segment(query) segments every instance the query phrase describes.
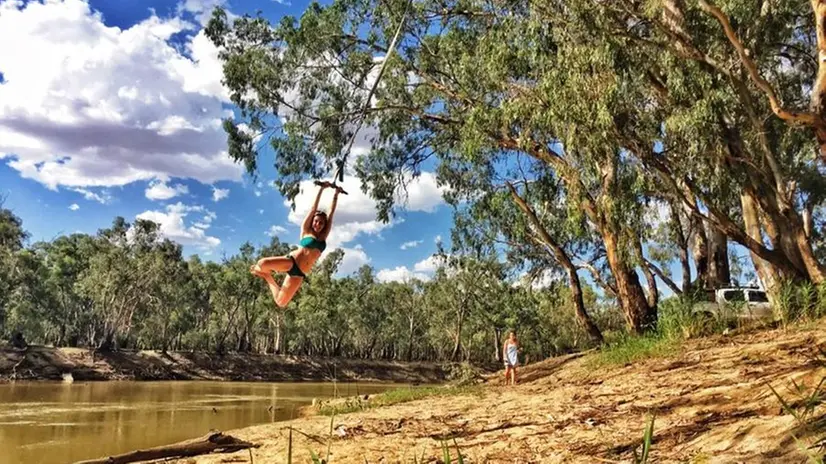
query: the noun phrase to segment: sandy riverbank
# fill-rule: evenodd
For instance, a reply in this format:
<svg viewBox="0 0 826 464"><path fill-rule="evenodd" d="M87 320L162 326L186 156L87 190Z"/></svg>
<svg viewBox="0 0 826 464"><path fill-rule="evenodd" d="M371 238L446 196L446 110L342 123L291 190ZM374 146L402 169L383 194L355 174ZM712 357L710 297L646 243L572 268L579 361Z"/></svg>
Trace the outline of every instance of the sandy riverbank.
<svg viewBox="0 0 826 464"><path fill-rule="evenodd" d="M790 435L794 431L807 442L815 438L797 428L793 417L781 411L780 404L767 385L771 385L789 400L798 398L790 390L792 380L813 387L825 374L826 359L816 346L826 347L826 328L796 328L708 338L683 343L670 355L623 366L595 367L593 354L552 359L521 369L522 385L505 388L497 375L473 393L428 398L334 417L335 434L329 436L330 417L316 415L286 422L251 427L227 433L262 445L252 453L256 464L287 462L288 426L293 427L293 462L310 462L310 449L324 458L329 441L332 463L410 463L418 455L418 462L442 462L442 439L455 440L467 463L562 463L633 462L633 450L640 445L649 411L656 414L650 462L729 463L802 463L807 461ZM215 464L229 462L250 462L247 450L229 455L212 455L183 459L177 463ZM825 417L822 405L813 412L813 417ZM812 434L826 435L823 425Z"/></svg>

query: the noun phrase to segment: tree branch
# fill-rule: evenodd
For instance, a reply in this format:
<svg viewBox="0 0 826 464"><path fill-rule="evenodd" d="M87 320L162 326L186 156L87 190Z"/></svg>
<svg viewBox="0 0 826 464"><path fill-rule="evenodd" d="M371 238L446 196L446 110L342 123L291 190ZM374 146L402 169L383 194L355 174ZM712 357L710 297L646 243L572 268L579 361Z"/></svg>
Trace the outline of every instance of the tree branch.
<svg viewBox="0 0 826 464"><path fill-rule="evenodd" d="M755 63L748 55L747 51L737 36L726 14L718 7L710 4L705 0L700 0L698 5L707 13L715 17L722 26L726 36L736 50L744 66L755 83L767 96L774 114L786 121L816 127L822 127L826 124L819 115L811 112L801 112L789 110L783 107L773 87L760 74Z"/></svg>
<svg viewBox="0 0 826 464"><path fill-rule="evenodd" d="M652 271L676 294L683 294L682 290L676 285L674 281L670 278L655 264L649 260L645 259L644 264Z"/></svg>

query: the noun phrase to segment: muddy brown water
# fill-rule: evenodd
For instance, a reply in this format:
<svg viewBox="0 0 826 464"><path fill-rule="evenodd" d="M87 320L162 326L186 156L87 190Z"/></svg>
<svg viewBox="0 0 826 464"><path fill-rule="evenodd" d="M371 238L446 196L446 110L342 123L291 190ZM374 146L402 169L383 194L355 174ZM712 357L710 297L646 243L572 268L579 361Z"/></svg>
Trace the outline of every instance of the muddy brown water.
<svg viewBox="0 0 826 464"><path fill-rule="evenodd" d="M21 382L0 384L0 464L61 464L122 453L138 449L172 443L201 436L212 430L226 431L252 425L287 420L295 416L298 407L312 402L313 398L327 398L378 393L402 385L386 383L258 383L198 381L136 382L132 381L111 382Z"/></svg>

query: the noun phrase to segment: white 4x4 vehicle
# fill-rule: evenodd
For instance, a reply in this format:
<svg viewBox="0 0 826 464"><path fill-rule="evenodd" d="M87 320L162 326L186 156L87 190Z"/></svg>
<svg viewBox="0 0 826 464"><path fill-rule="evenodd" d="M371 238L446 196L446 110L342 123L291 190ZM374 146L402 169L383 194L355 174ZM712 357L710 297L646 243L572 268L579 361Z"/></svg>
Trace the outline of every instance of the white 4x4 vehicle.
<svg viewBox="0 0 826 464"><path fill-rule="evenodd" d="M775 316L765 291L755 287L731 287L727 288L721 288L714 291L714 301L701 303L694 307L694 312L707 316L743 319L750 320L772 320Z"/></svg>

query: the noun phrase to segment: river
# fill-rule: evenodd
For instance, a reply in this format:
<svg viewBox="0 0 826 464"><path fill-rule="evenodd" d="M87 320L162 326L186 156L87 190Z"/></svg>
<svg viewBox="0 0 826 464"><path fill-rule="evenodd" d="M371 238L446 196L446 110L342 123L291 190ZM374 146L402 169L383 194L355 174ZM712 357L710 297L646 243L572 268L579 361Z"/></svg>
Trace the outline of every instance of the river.
<svg viewBox="0 0 826 464"><path fill-rule="evenodd" d="M190 381L139 382L129 381L64 383L50 382L20 382L0 384L0 464L62 464L171 443L201 436L213 429L225 431L251 425L290 419L298 406L312 403L312 399L377 393L401 385L382 383L265 383Z"/></svg>

